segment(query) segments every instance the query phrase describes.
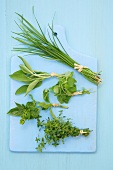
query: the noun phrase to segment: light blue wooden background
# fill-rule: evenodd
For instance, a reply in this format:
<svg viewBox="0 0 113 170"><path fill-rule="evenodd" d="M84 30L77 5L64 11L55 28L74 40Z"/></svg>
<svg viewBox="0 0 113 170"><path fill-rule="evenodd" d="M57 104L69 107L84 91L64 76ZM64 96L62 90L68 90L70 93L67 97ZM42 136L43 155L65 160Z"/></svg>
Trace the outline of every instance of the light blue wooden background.
<svg viewBox="0 0 113 170"><path fill-rule="evenodd" d="M56 0L29 0L25 1L17 0L1 0L0 3L0 74L1 72L0 81L0 170L57 170L91 170L113 170L113 102L113 35L113 0ZM77 50L88 55L98 58L99 70L102 69L102 73L103 83L99 88L98 93L98 105L97 146L97 152L90 154L81 154L75 153L62 154L57 153L53 154L49 153L44 154L34 153L14 153L9 151L9 117L5 114L9 108L9 80L8 75L10 72L10 58L12 54L14 54L11 50L16 43L11 39L11 32L17 29L14 22L16 18L14 12L23 13L30 21L31 19L34 23L32 14L31 9L34 4L36 13L44 31L49 21L50 23L56 10L55 24L63 25L66 29L67 37L68 41L72 48Z"/></svg>

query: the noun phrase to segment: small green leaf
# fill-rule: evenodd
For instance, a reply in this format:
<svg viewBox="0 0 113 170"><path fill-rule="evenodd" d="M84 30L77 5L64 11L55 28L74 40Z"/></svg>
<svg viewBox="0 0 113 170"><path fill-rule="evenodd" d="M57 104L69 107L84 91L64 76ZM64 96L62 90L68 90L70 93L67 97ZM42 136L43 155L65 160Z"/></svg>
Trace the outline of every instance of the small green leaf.
<svg viewBox="0 0 113 170"><path fill-rule="evenodd" d="M50 113L53 119L57 119L52 110L52 108L50 108Z"/></svg>
<svg viewBox="0 0 113 170"><path fill-rule="evenodd" d="M54 91L54 93L59 93L59 86L57 85L53 87L55 88L53 89Z"/></svg>
<svg viewBox="0 0 113 170"><path fill-rule="evenodd" d="M88 91L90 90L84 89L82 90L82 94L90 94L92 92Z"/></svg>
<svg viewBox="0 0 113 170"><path fill-rule="evenodd" d="M21 64L20 66L19 66L22 71L27 74L31 74L34 73L30 71L26 66Z"/></svg>
<svg viewBox="0 0 113 170"><path fill-rule="evenodd" d="M57 98L58 100L61 104L64 103L61 95L58 95Z"/></svg>
<svg viewBox="0 0 113 170"><path fill-rule="evenodd" d="M42 81L39 81L35 87L34 88L40 87L42 85Z"/></svg>
<svg viewBox="0 0 113 170"><path fill-rule="evenodd" d="M67 77L69 77L71 74L71 72L66 72L65 75Z"/></svg>
<svg viewBox="0 0 113 170"><path fill-rule="evenodd" d="M73 87L74 83L76 82L74 78L70 77L68 79L68 85L71 87Z"/></svg>
<svg viewBox="0 0 113 170"><path fill-rule="evenodd" d="M8 75L13 79L19 81L25 82L29 82L33 80L32 79L26 76L22 71L23 70L20 70L13 73L14 74Z"/></svg>
<svg viewBox="0 0 113 170"><path fill-rule="evenodd" d="M72 93L76 92L76 85L74 85L74 86L69 88L68 90Z"/></svg>
<svg viewBox="0 0 113 170"><path fill-rule="evenodd" d="M46 102L50 102L49 97L49 90L45 89L44 88L43 94L43 98Z"/></svg>
<svg viewBox="0 0 113 170"><path fill-rule="evenodd" d="M18 107L16 107L11 109L10 109L7 114L11 115L12 116L20 116L24 113L21 112L20 113Z"/></svg>
<svg viewBox="0 0 113 170"><path fill-rule="evenodd" d="M28 87L28 85L24 85L22 86L16 90L15 94L18 95L26 92L26 91Z"/></svg>
<svg viewBox="0 0 113 170"><path fill-rule="evenodd" d="M36 87L35 86L39 83L39 80L36 79L36 80L29 84L28 89L27 87L26 95L32 90Z"/></svg>
<svg viewBox="0 0 113 170"><path fill-rule="evenodd" d="M32 72L33 72L33 71L31 67L25 59L20 56L18 56L23 62L28 69Z"/></svg>

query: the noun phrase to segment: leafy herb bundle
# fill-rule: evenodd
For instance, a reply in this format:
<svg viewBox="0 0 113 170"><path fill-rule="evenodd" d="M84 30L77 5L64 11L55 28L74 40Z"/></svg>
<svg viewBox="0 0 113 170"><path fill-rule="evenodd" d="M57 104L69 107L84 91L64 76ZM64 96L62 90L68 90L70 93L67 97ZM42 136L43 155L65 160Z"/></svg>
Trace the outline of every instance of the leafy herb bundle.
<svg viewBox="0 0 113 170"><path fill-rule="evenodd" d="M90 132L92 131L87 128L85 129L80 129L74 126L70 120L71 119L66 119L65 116L62 116L62 111L59 112L61 112L58 117L56 117L52 110L52 107L56 107L54 104L41 102L36 102L33 97L31 94L30 96L32 100L31 102L27 102L25 105L16 103L16 107L9 110L8 114L13 116L17 116L21 117L20 122L20 124L24 124L26 120L37 119L37 125L40 129L38 130L43 130L45 134L44 133L44 137L40 138L41 137L36 138L37 144L38 142L37 151L42 152L43 149L47 144L55 146L55 147L60 144L60 142L64 143L64 139L70 136L73 137L75 137L81 135L86 136L84 137L89 136ZM47 120L41 120L40 110L45 110L49 109L52 117L52 119L48 118ZM57 107L65 108L67 108L67 106L57 105Z"/></svg>
<svg viewBox="0 0 113 170"><path fill-rule="evenodd" d="M69 107L58 104L47 103L43 102L39 102L35 101L32 95L30 95L32 101L31 102L27 102L24 106L24 104L20 104L15 102L16 106L16 107L9 110L7 114L14 116L18 116L21 117L20 122L20 124L24 125L22 124L24 124L26 120L37 119L37 125L40 126L41 124L40 118L43 117L40 114L40 110L44 110L51 109L53 107L57 107L66 109Z"/></svg>
<svg viewBox="0 0 113 170"><path fill-rule="evenodd" d="M42 138L38 137L36 139L37 144L38 142L38 146L35 148L40 152L42 152L43 148L45 148L47 144L50 145L52 145L56 147L62 142L64 145L65 141L65 138L72 137L76 137L80 135L82 135L86 137L90 135L91 130L89 130L89 128L84 129L80 129L75 126L73 126L73 123L69 120L71 119L66 119L66 118L62 116L62 112L57 118L52 111L51 109L51 111L52 119L48 118L46 122L43 122L42 128L44 131L44 136Z"/></svg>
<svg viewBox="0 0 113 170"><path fill-rule="evenodd" d="M24 52L30 54L35 54L41 57L52 60L55 60L62 63L67 65L73 68L83 75L85 78L94 83L98 85L99 84L101 83L101 78L99 77L100 73L93 72L92 70L87 67L81 65L69 56L69 55L64 48L59 39L57 35L58 34L54 32L53 27L53 23L51 28L51 26L48 26L52 33L52 39L49 33L48 31L48 33L50 41L46 38L43 32L37 19L35 18L39 28L40 32L30 23L21 15L17 13L17 14L20 18L20 25L17 24L21 31L20 33L12 32L18 36L16 37L12 37L16 40L20 42L25 46L23 47L17 47L13 49L16 51ZM60 45L62 47L62 51L59 46ZM57 39L58 43L56 41ZM59 42L59 45L58 44Z"/></svg>
<svg viewBox="0 0 113 170"><path fill-rule="evenodd" d="M87 93L89 94L91 93L87 90L79 91L76 90L76 86L75 84L76 80L73 77L73 72L69 72L62 74L57 74L53 72L50 75L50 73L33 70L27 61L23 58L19 56L19 58L25 63L20 65L20 70L17 71L10 75L10 76L12 79L20 81L26 83L17 89L15 94L19 94L26 93L26 95L31 91L36 88L42 85L43 80L50 78L54 76L59 80L57 84L51 88L51 91L53 91L57 97L60 103L68 103L69 99L73 96L79 94L83 94ZM44 90L43 94L43 98L47 100L44 101L49 102L49 91Z"/></svg>
<svg viewBox="0 0 113 170"><path fill-rule="evenodd" d="M56 95L58 100L61 104L64 103L68 103L72 96L87 94L90 94L90 91L85 89L81 90L82 91L77 91L77 88L75 82L77 81L71 76L73 76L73 72L69 72L63 77L58 78L59 82L58 80L58 83L50 88L50 91L54 93L55 97Z"/></svg>
<svg viewBox="0 0 113 170"><path fill-rule="evenodd" d="M19 94L26 93L26 95L32 90L35 88L39 87L39 85L40 87L43 81L44 80L49 78L55 76L58 78L63 77L66 75L64 74L57 74L53 72L50 74L46 72L37 71L33 70L27 61L23 58L19 56L19 57L23 62L25 64L21 64L20 66L20 70L17 71L10 75L11 78L15 80L20 81L25 83L25 85L23 85L18 89L17 90L15 94Z"/></svg>
<svg viewBox="0 0 113 170"><path fill-rule="evenodd" d="M16 107L9 110L7 114L14 116L18 116L21 117L20 122L20 124L24 125L22 124L24 124L26 120L37 119L39 122L40 124L40 118L41 118L40 114L40 110L37 106L37 103L33 98L31 94L30 96L32 100L31 102L27 102L24 106L24 104L20 104L15 102L16 106Z"/></svg>

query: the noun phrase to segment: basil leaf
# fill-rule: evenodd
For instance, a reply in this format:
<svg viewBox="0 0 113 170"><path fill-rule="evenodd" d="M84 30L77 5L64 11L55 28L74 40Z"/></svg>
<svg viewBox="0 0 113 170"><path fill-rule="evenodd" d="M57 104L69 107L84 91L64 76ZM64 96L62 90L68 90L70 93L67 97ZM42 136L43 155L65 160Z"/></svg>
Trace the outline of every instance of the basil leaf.
<svg viewBox="0 0 113 170"><path fill-rule="evenodd" d="M23 70L20 70L13 73L14 74L8 75L13 79L19 81L25 82L29 82L33 80L32 79L26 76L22 71Z"/></svg>
<svg viewBox="0 0 113 170"><path fill-rule="evenodd" d="M9 114L13 116L20 116L24 113L21 112L20 113L18 107L16 107L11 109L10 109L7 114Z"/></svg>

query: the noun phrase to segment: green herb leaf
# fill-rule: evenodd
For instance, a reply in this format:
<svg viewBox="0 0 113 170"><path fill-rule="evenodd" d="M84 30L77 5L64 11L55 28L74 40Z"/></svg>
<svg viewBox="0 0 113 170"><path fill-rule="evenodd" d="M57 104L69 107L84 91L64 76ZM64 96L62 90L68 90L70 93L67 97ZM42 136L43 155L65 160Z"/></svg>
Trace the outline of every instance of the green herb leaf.
<svg viewBox="0 0 113 170"><path fill-rule="evenodd" d="M31 67L27 61L23 58L20 56L18 56L23 62L28 69L32 72L33 72L32 68Z"/></svg>
<svg viewBox="0 0 113 170"><path fill-rule="evenodd" d="M22 86L16 90L15 94L18 95L26 92L26 91L28 87L28 85L24 85Z"/></svg>
<svg viewBox="0 0 113 170"><path fill-rule="evenodd" d="M41 127L42 126L42 122L40 120L41 116L40 115L40 110L37 106L37 103L32 96L33 95L30 95L32 100L31 102L27 102L26 105L17 103L15 101L15 103L17 107L10 109L8 113L7 114L14 116L19 116L21 117L20 122L20 124L24 125L22 124L24 124L26 120L35 119L39 120L38 121L38 125L39 123Z"/></svg>
<svg viewBox="0 0 113 170"><path fill-rule="evenodd" d="M43 98L46 102L50 102L49 97L49 90L45 89L44 88L43 94Z"/></svg>
<svg viewBox="0 0 113 170"><path fill-rule="evenodd" d="M52 108L50 108L50 113L53 119L57 119L52 110Z"/></svg>
<svg viewBox="0 0 113 170"><path fill-rule="evenodd" d="M28 74L32 74L33 72L30 71L26 66L21 64L20 67L20 68L24 73Z"/></svg>
<svg viewBox="0 0 113 170"><path fill-rule="evenodd" d="M19 81L25 82L29 82L33 80L32 79L28 77L24 74L22 70L20 70L13 73L14 74L8 75L13 79Z"/></svg>
<svg viewBox="0 0 113 170"><path fill-rule="evenodd" d="M54 87L54 93L57 94L59 93L59 86L57 85L55 86Z"/></svg>
<svg viewBox="0 0 113 170"><path fill-rule="evenodd" d="M74 83L76 82L74 78L70 77L68 79L68 85L71 87L73 87Z"/></svg>
<svg viewBox="0 0 113 170"><path fill-rule="evenodd" d="M35 80L31 83L29 85L26 92L26 95L32 90L36 87L35 86L39 83L39 79L38 81L37 79Z"/></svg>
<svg viewBox="0 0 113 170"><path fill-rule="evenodd" d="M21 116L22 114L22 112L19 112L19 111L18 107L16 107L11 109L10 109L7 114L9 114L13 116Z"/></svg>

